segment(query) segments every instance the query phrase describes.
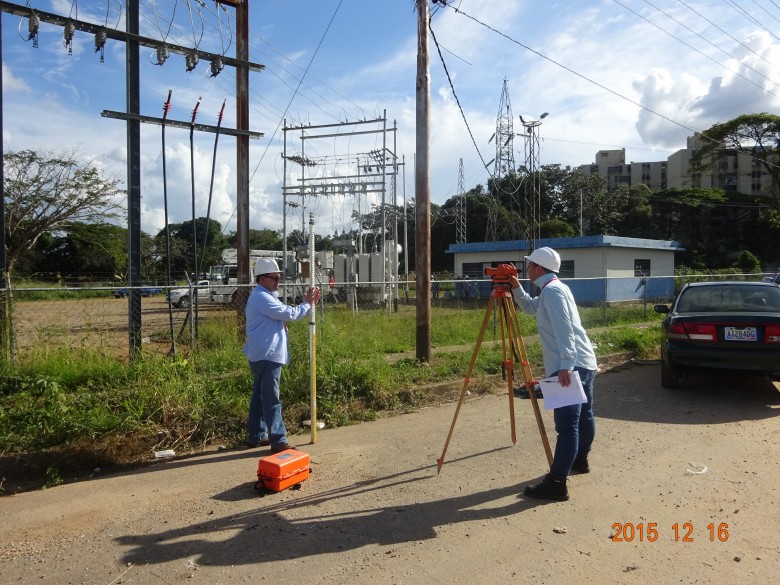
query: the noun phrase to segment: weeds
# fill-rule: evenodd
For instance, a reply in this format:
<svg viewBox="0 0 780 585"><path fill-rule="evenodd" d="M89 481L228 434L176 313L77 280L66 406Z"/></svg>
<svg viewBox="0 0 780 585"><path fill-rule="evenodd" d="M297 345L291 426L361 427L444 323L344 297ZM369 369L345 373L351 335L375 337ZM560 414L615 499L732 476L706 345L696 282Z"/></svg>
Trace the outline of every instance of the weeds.
<svg viewBox="0 0 780 585"><path fill-rule="evenodd" d="M42 488L48 488L55 487L64 483L64 481L60 475L57 469L53 467L48 467L45 473L44 482Z"/></svg>
<svg viewBox="0 0 780 585"><path fill-rule="evenodd" d="M242 443L252 381L233 318L207 320L200 324L197 348L182 345L175 359L149 352L129 365L97 348L75 351L41 343L12 366L0 362L0 457L34 460L44 486L56 485L71 468L90 469L97 466L143 461L158 449L194 450L217 441L229 444ZM434 383L463 380L485 312L434 308L433 347L463 346L455 351L434 351L430 365L408 358L388 360L388 355L414 351L415 314L413 308L403 306L401 312L391 316L379 311L358 316L344 310L331 309L318 321L317 374L318 417L332 427L375 418L383 411L408 411L432 398L421 388ZM309 418L309 389L308 329L303 322L289 326L292 363L283 370L281 385L285 422L291 434L303 430L302 421ZM637 357L645 357L658 347L660 330L657 326L644 331L624 326L593 334L601 354L629 351ZM501 344L483 343L476 361L473 377L501 374ZM536 334L535 322L526 315L518 315L523 336ZM527 344L529 362L541 365L541 351L538 344ZM484 342L500 338L500 331L489 327ZM53 456L56 452L58 469L46 464ZM9 472L0 466L0 478ZM0 492L9 488L0 482Z"/></svg>

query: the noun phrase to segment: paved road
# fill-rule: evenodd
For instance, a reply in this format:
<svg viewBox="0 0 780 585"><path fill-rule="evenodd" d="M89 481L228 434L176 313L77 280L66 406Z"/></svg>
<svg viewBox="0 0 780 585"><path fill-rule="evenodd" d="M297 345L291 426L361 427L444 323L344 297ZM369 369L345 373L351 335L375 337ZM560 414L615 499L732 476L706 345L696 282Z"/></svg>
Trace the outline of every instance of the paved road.
<svg viewBox="0 0 780 585"><path fill-rule="evenodd" d="M570 502L543 503L520 496L523 486L545 473L545 457L528 401L516 401L519 442L511 446L506 395L471 396L462 408L443 469L437 474L436 463L454 412L453 403L357 426L321 431L314 446L303 436L294 441L312 455L313 473L300 489L259 498L252 487L260 450L218 451L124 473L0 499L0 574L2 583L69 584L162 583L387 583L427 585L441 583L717 583L775 583L780 569L780 475L776 443L780 433L780 391L766 380L704 378L676 392L660 389L658 365L644 365L603 373L597 379L598 438L591 458L593 473L570 478ZM609 539L619 531L629 542Z"/></svg>

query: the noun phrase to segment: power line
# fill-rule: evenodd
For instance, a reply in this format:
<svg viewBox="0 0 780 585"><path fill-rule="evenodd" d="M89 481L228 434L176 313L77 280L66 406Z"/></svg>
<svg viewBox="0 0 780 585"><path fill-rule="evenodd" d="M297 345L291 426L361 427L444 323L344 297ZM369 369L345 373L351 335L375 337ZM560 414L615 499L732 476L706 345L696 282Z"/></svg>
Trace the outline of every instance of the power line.
<svg viewBox="0 0 780 585"><path fill-rule="evenodd" d="M780 99L780 96L756 83L740 73L731 69L688 43L665 30L642 15L624 4L619 0L613 0L613 1L660 31L681 43L690 49L696 52L717 65L727 70L769 94ZM652 6L647 0L643 0L647 3Z"/></svg>
<svg viewBox="0 0 780 585"><path fill-rule="evenodd" d="M478 147L458 97L453 83L437 41L432 26L429 29L441 61L449 84L468 132L474 146L486 170L488 169L488 165L485 161Z"/></svg>
<svg viewBox="0 0 780 585"><path fill-rule="evenodd" d="M713 26L726 35L735 42L761 59L771 66L776 67L776 65L767 60L767 59L755 51L753 49L736 38L715 23L708 19L702 14L693 8L683 0L677 0L691 11L696 14L712 26Z"/></svg>
<svg viewBox="0 0 780 585"><path fill-rule="evenodd" d="M672 20L714 48L720 51L730 58L739 61L735 56L719 47L714 43L692 29L684 23L680 21L665 11L651 3L649 0L642 0L647 4L668 18ZM747 64L743 62L742 64L750 70L774 84L774 80L771 79ZM656 27L687 46L692 47L676 36L658 27ZM763 89L761 86L744 77L743 78ZM718 63L726 69L731 71L729 68L722 64ZM658 26L646 19L644 19L649 23ZM701 54L704 55L701 51L695 50ZM732 71L733 73L738 74L737 72Z"/></svg>
<svg viewBox="0 0 780 585"><path fill-rule="evenodd" d="M756 19L746 11L734 2L730 0L725 0L727 4L731 6L738 12L754 24L762 29L771 35L776 39L780 40L780 38L758 20Z"/></svg>

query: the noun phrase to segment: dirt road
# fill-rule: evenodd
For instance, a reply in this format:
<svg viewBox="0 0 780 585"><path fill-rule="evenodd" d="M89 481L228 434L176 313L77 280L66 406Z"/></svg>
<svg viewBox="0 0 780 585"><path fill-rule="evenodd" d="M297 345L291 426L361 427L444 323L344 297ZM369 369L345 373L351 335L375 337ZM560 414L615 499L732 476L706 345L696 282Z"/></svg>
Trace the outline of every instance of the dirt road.
<svg viewBox="0 0 780 585"><path fill-rule="evenodd" d="M674 393L660 389L658 365L645 365L604 373L597 378L598 437L591 458L592 473L570 478L570 502L545 503L520 496L523 486L544 474L546 463L529 402L516 400L518 444L510 444L507 397L493 394L471 398L463 405L441 474L435 468L455 409L452 404L351 427L320 431L313 446L306 435L292 440L312 456L313 474L300 489L259 498L251 487L262 450L217 451L125 473L0 499L0 582L5 583L68 584L161 583L370 583L391 584L484 583L649 583L774 584L780 571L780 470L777 443L780 436L780 391L768 381L706 378ZM552 437L550 412L543 413Z"/></svg>

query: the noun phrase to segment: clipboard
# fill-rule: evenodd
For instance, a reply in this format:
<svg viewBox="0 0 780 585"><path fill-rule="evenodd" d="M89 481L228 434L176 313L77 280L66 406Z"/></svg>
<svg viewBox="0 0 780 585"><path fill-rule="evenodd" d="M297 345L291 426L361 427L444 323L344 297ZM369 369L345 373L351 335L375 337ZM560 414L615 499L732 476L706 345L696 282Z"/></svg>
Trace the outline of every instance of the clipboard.
<svg viewBox="0 0 780 585"><path fill-rule="evenodd" d="M550 410L571 405L586 403L587 401L578 371L574 370L571 374L571 384L567 387L563 387L560 383L557 376L550 377L539 380L539 384L542 391L545 410Z"/></svg>

